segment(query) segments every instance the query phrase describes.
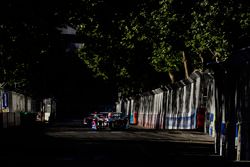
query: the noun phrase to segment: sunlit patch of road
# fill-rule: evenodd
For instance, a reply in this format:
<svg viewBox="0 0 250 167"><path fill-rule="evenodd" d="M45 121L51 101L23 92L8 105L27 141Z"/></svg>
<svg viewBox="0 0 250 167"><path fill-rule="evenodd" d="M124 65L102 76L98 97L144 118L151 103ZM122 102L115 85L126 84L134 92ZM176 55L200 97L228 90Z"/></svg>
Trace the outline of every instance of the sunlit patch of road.
<svg viewBox="0 0 250 167"><path fill-rule="evenodd" d="M189 131L170 131L172 130L166 131L147 131L143 130L143 131L138 130L134 131L109 131L81 130L83 131L78 130L74 131L75 130L55 131L51 132L49 131L45 134L51 137L60 138L65 138L77 140L123 140L136 141L140 140L149 141L159 141L165 142L163 141L172 142L177 142L196 143L213 144L214 140L213 138L201 132Z"/></svg>

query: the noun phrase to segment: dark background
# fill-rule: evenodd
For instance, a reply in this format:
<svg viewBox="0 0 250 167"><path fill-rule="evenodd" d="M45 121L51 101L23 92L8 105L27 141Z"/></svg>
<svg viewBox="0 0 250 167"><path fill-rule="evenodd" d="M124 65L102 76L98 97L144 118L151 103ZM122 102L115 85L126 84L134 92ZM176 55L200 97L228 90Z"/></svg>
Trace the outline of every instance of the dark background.
<svg viewBox="0 0 250 167"><path fill-rule="evenodd" d="M76 50L74 43L76 42L74 36L62 34L55 42L48 56L43 58L39 65L34 67L34 70L31 76L31 85L32 89L37 95L37 96L41 95L49 97L55 97L57 104L57 118L60 119L82 118L85 115L90 112L104 110L105 106L113 109L116 99L116 89L115 85L110 82L106 81L93 77L92 73L77 55L75 52Z"/></svg>

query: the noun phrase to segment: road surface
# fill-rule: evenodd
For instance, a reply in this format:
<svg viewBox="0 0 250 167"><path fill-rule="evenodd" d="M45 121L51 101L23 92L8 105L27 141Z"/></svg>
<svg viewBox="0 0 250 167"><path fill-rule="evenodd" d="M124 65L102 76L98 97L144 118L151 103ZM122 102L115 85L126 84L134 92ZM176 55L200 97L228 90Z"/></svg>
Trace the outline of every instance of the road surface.
<svg viewBox="0 0 250 167"><path fill-rule="evenodd" d="M114 166L118 167L123 166L129 167L136 166L183 166L211 167L216 165L221 167L232 165L231 163L224 161L222 157L213 154L213 138L200 132L194 131L160 130L151 130L132 128L127 130L113 131L110 130L96 131L90 129L84 128L77 124L73 126L66 124L62 125L31 128L22 128L5 130L1 130L0 157L0 162L6 166L84 166L92 166L109 167Z"/></svg>

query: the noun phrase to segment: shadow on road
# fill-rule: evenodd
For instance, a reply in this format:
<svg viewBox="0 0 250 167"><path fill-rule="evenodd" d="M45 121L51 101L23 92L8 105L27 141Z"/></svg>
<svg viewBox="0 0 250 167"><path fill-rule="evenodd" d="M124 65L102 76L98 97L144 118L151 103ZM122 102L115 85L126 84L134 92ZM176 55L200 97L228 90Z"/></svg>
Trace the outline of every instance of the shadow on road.
<svg viewBox="0 0 250 167"><path fill-rule="evenodd" d="M90 166L109 167L114 166L118 167L123 166L129 167L136 166L136 167L143 166L175 166L210 167L215 165L221 167L232 166L232 163L226 161L221 157L213 154L213 143L209 142L199 143L189 142L189 140L176 142L173 140L168 140L173 134L177 137L184 134L179 131L170 131L167 133L160 131L132 129L125 131L118 131L113 133L112 131L95 132L84 129L72 128L55 128L41 127L37 129L37 128L23 128L7 130L1 130L1 139L0 162L9 166ZM197 132L184 132L195 138L203 135Z"/></svg>

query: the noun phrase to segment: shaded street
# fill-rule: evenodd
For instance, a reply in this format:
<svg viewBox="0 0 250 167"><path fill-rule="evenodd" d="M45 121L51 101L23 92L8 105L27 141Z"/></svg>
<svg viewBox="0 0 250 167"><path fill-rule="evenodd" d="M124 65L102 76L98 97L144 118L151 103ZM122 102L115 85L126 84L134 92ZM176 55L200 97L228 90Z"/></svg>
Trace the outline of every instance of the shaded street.
<svg viewBox="0 0 250 167"><path fill-rule="evenodd" d="M128 167L151 166L155 167L162 166L223 167L250 166L250 54L250 1L223 1L215 0L187 1L183 0L133 1L124 0L116 1L95 0L65 1L26 1L9 0L1 2L0 47L0 166L85 166L89 167L120 166ZM83 127L83 121L86 126L94 127L92 129ZM136 126L127 127L128 123Z"/></svg>
<svg viewBox="0 0 250 167"><path fill-rule="evenodd" d="M95 131L81 127L76 120L75 123L68 123L42 127L38 126L33 128L2 129L1 134L1 150L0 152L1 162L9 166L97 166L153 166L157 165L172 166L178 166L182 164L189 166L227 166L232 164L223 160L223 158L213 154L213 139L207 135L197 131L155 130L139 129L135 127L131 127L127 130L123 131L109 131L111 130Z"/></svg>

